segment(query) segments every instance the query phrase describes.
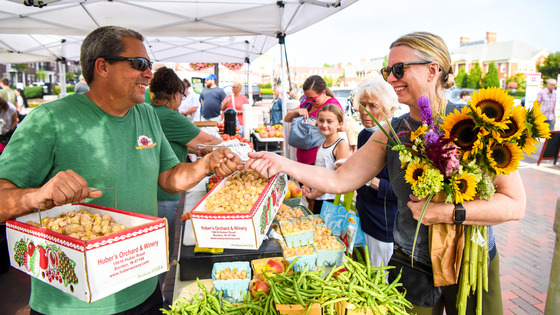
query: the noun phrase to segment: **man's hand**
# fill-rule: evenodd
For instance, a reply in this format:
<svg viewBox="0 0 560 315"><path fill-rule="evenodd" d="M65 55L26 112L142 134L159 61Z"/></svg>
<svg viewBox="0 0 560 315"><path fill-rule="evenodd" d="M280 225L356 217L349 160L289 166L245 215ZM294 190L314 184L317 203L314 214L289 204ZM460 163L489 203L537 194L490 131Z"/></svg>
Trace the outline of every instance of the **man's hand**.
<svg viewBox="0 0 560 315"><path fill-rule="evenodd" d="M86 180L72 170L68 170L66 171L60 171L44 185L35 192L34 200L37 206L41 203L41 209L49 209L56 206L60 206L68 203L77 202L82 202L87 198L99 198L103 195L101 191L91 191L95 189L89 187Z"/></svg>
<svg viewBox="0 0 560 315"><path fill-rule="evenodd" d="M221 177L225 177L228 176L237 170L243 169L243 161L235 154L228 148L222 147L218 148L208 155L209 157L209 171Z"/></svg>
<svg viewBox="0 0 560 315"><path fill-rule="evenodd" d="M284 170L281 162L287 159L274 153L265 151L249 153L250 160L245 163L245 169L252 169L257 172L261 176L268 179L271 177Z"/></svg>

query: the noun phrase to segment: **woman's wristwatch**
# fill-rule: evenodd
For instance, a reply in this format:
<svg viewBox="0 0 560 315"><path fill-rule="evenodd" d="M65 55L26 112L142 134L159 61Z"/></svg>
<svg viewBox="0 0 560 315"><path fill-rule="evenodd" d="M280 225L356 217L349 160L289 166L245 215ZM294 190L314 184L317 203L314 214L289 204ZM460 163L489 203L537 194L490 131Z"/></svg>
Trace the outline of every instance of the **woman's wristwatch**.
<svg viewBox="0 0 560 315"><path fill-rule="evenodd" d="M466 217L466 211L462 204L460 203L456 203L455 205L453 217L454 224L458 225L463 223L465 221Z"/></svg>

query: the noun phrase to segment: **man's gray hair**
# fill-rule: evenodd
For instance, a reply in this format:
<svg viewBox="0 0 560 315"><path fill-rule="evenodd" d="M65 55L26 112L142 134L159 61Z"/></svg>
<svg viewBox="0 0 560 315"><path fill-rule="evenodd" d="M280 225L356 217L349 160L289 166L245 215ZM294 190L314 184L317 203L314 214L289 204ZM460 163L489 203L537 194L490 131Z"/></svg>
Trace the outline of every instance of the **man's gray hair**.
<svg viewBox="0 0 560 315"><path fill-rule="evenodd" d="M104 56L118 56L125 48L123 37L131 37L143 41L144 39L140 33L130 29L117 26L104 26L96 29L86 36L81 46L80 60L82 67L82 74L89 85L94 80L94 73L95 63L98 58Z"/></svg>

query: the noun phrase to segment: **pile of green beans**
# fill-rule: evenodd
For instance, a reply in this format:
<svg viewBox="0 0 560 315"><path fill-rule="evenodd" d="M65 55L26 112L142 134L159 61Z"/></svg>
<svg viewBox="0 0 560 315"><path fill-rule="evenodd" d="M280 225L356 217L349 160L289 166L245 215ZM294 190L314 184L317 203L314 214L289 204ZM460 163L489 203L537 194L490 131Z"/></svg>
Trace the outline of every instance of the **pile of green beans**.
<svg viewBox="0 0 560 315"><path fill-rule="evenodd" d="M395 267L389 266L373 267L370 263L366 245L365 252L365 263L354 261L351 257L345 256L346 260L342 262L342 266L332 268L331 272L324 278L330 285L324 290L329 293L324 296L324 302L322 305L329 314L335 314L334 305L338 302L345 301L356 306L356 311L362 311L366 309L371 309L374 314L408 314L407 309L412 307L411 303L405 299L404 294L400 293L396 288L403 285L399 282L400 274L390 285L386 281L388 270Z"/></svg>
<svg viewBox="0 0 560 315"><path fill-rule="evenodd" d="M386 281L388 269L395 267L374 267L370 265L366 246L365 253L365 262L358 262L347 256L342 266L333 267L327 275L324 267L310 271L306 269L295 272L290 272L297 258L288 266L283 273L270 275L263 273L270 287L270 294L258 291L252 297L249 293L245 296L242 304L234 305L223 299L221 292L209 291L197 280L200 289L191 301L184 298L177 299L171 306L169 310L162 309L163 313L169 315L187 314L236 315L266 314L277 315L276 305L283 304L304 306L307 315L314 304L320 304L324 315L337 315L335 305L339 302L345 301L356 306L358 312L369 308L376 314L407 314L407 308L413 307L396 288L402 285L399 281L400 275L390 285Z"/></svg>

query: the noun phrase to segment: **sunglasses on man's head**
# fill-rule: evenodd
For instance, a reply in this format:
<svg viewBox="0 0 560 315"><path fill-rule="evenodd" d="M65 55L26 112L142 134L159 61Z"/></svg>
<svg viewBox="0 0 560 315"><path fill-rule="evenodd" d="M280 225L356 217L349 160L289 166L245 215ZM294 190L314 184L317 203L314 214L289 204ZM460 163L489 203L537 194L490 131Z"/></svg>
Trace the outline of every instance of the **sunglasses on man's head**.
<svg viewBox="0 0 560 315"><path fill-rule="evenodd" d="M151 71L152 67L152 62L149 60L143 57L133 57L111 56L106 56L108 57L101 56L103 57L98 57L104 59L108 61L130 61L132 65L133 68L140 71L144 71L149 68Z"/></svg>
<svg viewBox="0 0 560 315"><path fill-rule="evenodd" d="M386 67L381 69L381 73L384 79L387 80L392 72L395 78L397 79L401 79L404 75L404 66L407 65L417 65L428 64L432 62L430 61L420 61L416 62L396 63L394 65L390 67Z"/></svg>

